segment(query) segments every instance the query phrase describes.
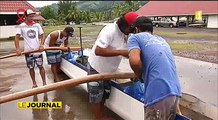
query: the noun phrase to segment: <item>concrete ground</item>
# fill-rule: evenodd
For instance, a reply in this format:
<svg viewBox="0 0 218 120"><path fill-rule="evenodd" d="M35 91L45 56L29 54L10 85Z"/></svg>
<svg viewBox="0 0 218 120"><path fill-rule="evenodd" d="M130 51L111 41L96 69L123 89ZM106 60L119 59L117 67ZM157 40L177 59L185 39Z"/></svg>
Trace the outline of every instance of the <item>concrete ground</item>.
<svg viewBox="0 0 218 120"><path fill-rule="evenodd" d="M0 116L1 120L92 120L94 115L90 112L87 93L83 89L79 87L74 88L68 88L60 90L57 90L42 94L37 95L6 103L0 104ZM0 60L0 96L2 96L29 89L33 88L32 87L32 82L26 66L24 56L20 56L18 57L14 57ZM17 102L25 102L25 101L29 102L34 101L40 101L38 102L46 101L50 102L55 101L62 101L63 109L57 110L54 109L44 110L18 109L17 106ZM46 76L47 84L53 84L53 79L52 75L50 71L50 66L45 64ZM35 68L36 75L36 79L38 86L42 86L42 82L41 78L39 74L38 68ZM106 113L110 116L118 120L122 119L114 113L107 109L106 108ZM70 79L63 73L59 74L63 80Z"/></svg>

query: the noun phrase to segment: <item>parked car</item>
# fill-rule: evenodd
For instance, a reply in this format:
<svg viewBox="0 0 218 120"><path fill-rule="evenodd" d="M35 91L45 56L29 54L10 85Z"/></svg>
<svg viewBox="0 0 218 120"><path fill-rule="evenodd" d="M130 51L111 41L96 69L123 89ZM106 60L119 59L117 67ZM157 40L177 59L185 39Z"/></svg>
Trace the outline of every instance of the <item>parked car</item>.
<svg viewBox="0 0 218 120"><path fill-rule="evenodd" d="M177 25L177 27L186 27L186 21L179 21Z"/></svg>
<svg viewBox="0 0 218 120"><path fill-rule="evenodd" d="M173 21L169 19L161 19L157 21L155 21L154 19L153 24L155 27L169 27L174 28L172 27L177 27L177 25L176 21Z"/></svg>
<svg viewBox="0 0 218 120"><path fill-rule="evenodd" d="M207 23L206 25L205 21L194 21L194 22L189 24L188 26L191 27L197 27L201 28L202 27L206 27Z"/></svg>

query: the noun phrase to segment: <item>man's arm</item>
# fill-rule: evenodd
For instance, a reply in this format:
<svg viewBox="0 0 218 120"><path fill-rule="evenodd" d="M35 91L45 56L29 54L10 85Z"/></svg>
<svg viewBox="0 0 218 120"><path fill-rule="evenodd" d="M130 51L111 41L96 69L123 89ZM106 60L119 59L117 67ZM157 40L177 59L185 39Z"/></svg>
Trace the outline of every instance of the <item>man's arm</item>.
<svg viewBox="0 0 218 120"><path fill-rule="evenodd" d="M44 49L45 36L45 33L44 33L40 35L41 43L40 44L40 48L39 46L40 51L43 51Z"/></svg>
<svg viewBox="0 0 218 120"><path fill-rule="evenodd" d="M51 35L50 33L50 40L49 47L54 47L56 42L58 38L58 34L57 36L56 33L52 33Z"/></svg>
<svg viewBox="0 0 218 120"><path fill-rule="evenodd" d="M20 34L16 34L15 38L15 42L16 52L17 55L21 55L21 52L19 44L20 36Z"/></svg>
<svg viewBox="0 0 218 120"><path fill-rule="evenodd" d="M64 42L64 47L68 47L68 51L67 49L68 53L70 51L70 47L68 45L68 36Z"/></svg>
<svg viewBox="0 0 218 120"><path fill-rule="evenodd" d="M128 50L114 50L110 48L102 48L98 46L97 46L95 50L95 54L98 56L109 57L117 56L122 55L120 56L128 57Z"/></svg>
<svg viewBox="0 0 218 120"><path fill-rule="evenodd" d="M130 49L129 56L129 62L132 69L136 75L137 77L141 79L142 77L142 65L141 56L140 58L141 51L138 49L132 49L131 51Z"/></svg>
<svg viewBox="0 0 218 120"><path fill-rule="evenodd" d="M45 33L44 33L40 35L41 43L41 44L39 45L44 46L44 43L46 38Z"/></svg>
<svg viewBox="0 0 218 120"><path fill-rule="evenodd" d="M68 36L64 42L64 47L68 47Z"/></svg>
<svg viewBox="0 0 218 120"><path fill-rule="evenodd" d="M45 33L44 31L40 25L41 24L37 24L38 28L38 30L40 37L41 41L39 49L41 51L45 50L44 49L44 43L46 38Z"/></svg>

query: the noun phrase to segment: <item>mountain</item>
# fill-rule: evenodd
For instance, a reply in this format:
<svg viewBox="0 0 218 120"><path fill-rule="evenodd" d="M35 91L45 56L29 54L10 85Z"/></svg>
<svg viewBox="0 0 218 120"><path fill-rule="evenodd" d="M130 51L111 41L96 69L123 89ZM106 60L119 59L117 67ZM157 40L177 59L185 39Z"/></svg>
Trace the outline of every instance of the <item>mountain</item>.
<svg viewBox="0 0 218 120"><path fill-rule="evenodd" d="M80 1L79 3L78 1L77 7L78 5L78 9L86 11L88 10L93 11L99 11L97 12L111 10L113 7L114 6L117 4L121 4L124 2L122 1Z"/></svg>
<svg viewBox="0 0 218 120"><path fill-rule="evenodd" d="M91 10L89 11L95 11L99 12L106 11L113 9L113 7L114 7L118 4L123 4L126 2L124 1L78 1L77 4L78 9L85 11ZM52 3L54 4L50 5L57 13L58 10L58 4L56 3ZM147 4L147 1L138 1L142 7L146 2ZM39 9L40 11L40 8Z"/></svg>

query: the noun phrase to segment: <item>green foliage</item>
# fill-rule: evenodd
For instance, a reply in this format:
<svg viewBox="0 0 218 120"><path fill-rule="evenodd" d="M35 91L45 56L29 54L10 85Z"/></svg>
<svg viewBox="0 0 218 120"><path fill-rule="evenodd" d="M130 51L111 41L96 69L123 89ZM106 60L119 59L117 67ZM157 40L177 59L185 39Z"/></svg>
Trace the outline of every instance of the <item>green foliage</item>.
<svg viewBox="0 0 218 120"><path fill-rule="evenodd" d="M63 22L61 23L68 22L66 23L73 22L77 23L86 22L84 23L97 22L102 21L111 20L118 17L122 16L122 14L123 14L130 11L135 11L139 9L139 7L144 5L147 1L76 1L59 1L58 4L52 4L50 8L49 9L53 8L58 14L52 16L55 16L58 21ZM47 13L45 18L48 19L56 19Z"/></svg>
<svg viewBox="0 0 218 120"><path fill-rule="evenodd" d="M42 17L44 17L46 19L56 19L57 15L57 13L53 10L55 9L53 9L49 6L44 6L46 7L42 7L40 10Z"/></svg>
<svg viewBox="0 0 218 120"><path fill-rule="evenodd" d="M136 11L142 6L146 3L146 1L142 2L143 1L125 1L124 3L115 5L115 7L113 9L113 18L115 18L119 17L128 12L132 11Z"/></svg>
<svg viewBox="0 0 218 120"><path fill-rule="evenodd" d="M72 10L74 13L77 9L76 8L76 2L72 1L59 1L58 4L58 16L59 14L58 18L59 20L68 22L72 21L73 18L74 20L74 16L72 16Z"/></svg>
<svg viewBox="0 0 218 120"><path fill-rule="evenodd" d="M44 22L44 24L48 24L50 26L61 25L62 23L55 19L46 19Z"/></svg>

